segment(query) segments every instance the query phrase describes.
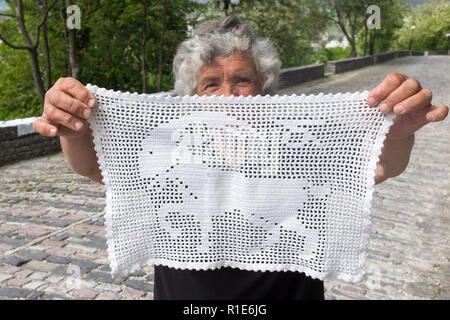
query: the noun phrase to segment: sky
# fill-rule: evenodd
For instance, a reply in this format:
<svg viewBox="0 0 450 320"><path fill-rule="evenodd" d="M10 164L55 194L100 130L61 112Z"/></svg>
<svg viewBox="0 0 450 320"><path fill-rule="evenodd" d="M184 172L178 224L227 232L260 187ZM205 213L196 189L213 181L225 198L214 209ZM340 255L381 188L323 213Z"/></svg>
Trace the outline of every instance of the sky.
<svg viewBox="0 0 450 320"><path fill-rule="evenodd" d="M0 0L0 10L4 10L8 8L4 0Z"/></svg>

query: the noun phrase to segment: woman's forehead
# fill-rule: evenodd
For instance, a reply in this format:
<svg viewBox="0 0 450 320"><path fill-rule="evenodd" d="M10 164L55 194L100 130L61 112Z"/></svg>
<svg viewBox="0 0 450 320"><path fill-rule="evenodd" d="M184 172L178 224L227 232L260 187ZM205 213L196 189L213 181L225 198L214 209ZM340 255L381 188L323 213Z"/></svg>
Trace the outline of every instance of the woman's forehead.
<svg viewBox="0 0 450 320"><path fill-rule="evenodd" d="M251 58L241 53L236 53L229 56L220 56L216 57L209 63L202 66L199 70L199 75L209 76L209 74L225 70L235 73L237 72L248 73L255 73L256 69L254 63Z"/></svg>

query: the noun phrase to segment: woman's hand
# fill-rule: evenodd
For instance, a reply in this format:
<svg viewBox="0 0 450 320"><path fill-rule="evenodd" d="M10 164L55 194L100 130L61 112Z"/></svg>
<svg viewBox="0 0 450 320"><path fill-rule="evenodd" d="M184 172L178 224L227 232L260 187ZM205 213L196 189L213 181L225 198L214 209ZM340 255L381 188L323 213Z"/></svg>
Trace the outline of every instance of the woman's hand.
<svg viewBox="0 0 450 320"><path fill-rule="evenodd" d="M387 140L405 139L426 124L430 122L435 122L444 120L448 114L449 108L444 105L432 105L432 92L428 89L422 89L421 84L416 79L410 78L403 74L397 73L392 73L387 76L376 88L370 91L367 102L371 106L378 106L383 113L387 113L393 110L398 116L395 120L387 136Z"/></svg>
<svg viewBox="0 0 450 320"><path fill-rule="evenodd" d="M423 126L431 122L443 121L448 115L449 108L444 105L432 105L432 92L428 89L423 89L418 81L399 73L392 73L387 76L376 88L370 91L367 100L369 106L378 106L383 113L387 113L393 110L397 115L387 135L376 171L375 183L379 183L390 177L393 177L401 173L406 169L414 142L414 133Z"/></svg>
<svg viewBox="0 0 450 320"><path fill-rule="evenodd" d="M84 87L77 79L70 78L62 78L58 79L52 88L48 90L45 96L44 108L42 116L33 122L33 128L40 134L44 136L56 136L54 135L65 136L79 137L85 134L88 125L87 120L91 114L91 108L96 105L96 100L95 95Z"/></svg>

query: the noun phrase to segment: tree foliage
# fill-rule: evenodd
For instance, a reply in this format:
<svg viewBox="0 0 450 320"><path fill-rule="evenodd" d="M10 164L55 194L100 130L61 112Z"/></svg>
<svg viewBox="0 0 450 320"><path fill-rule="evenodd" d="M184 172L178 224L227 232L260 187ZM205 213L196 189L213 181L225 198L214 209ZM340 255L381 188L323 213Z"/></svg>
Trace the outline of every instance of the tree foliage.
<svg viewBox="0 0 450 320"><path fill-rule="evenodd" d="M142 92L141 42L142 38L142 0L81 0L72 2L81 8L81 29L76 32L77 61L80 67L79 79L83 84L91 83L117 90ZM147 61L145 76L147 80L147 92L156 92L160 81L160 90L170 90L173 86L171 71L173 57L178 44L188 36L187 30L195 15L188 16L201 5L188 0L147 0L148 14L147 20L148 40L145 53ZM39 93L34 83L30 59L25 50L15 50L4 43L0 43L0 121L27 116L37 116L41 114L43 106L39 98ZM65 24L65 1L60 0L51 10L48 17L48 36L49 40L52 83L59 78L71 75L68 60L67 35ZM24 19L32 37L36 36L36 26L41 16L42 0L24 0ZM10 42L22 46L26 45L17 27L17 22L11 17L0 19L0 30ZM37 50L42 82L47 83L46 67L44 47L40 45ZM164 40L161 39L163 24L162 14L163 2L167 3L165 22ZM13 15L13 8L2 13ZM161 62L161 76L159 76L159 62ZM40 44L44 40L40 34Z"/></svg>
<svg viewBox="0 0 450 320"><path fill-rule="evenodd" d="M281 0L277 1L269 0L243 0L229 13L234 15L251 26L258 36L270 38L277 45L282 62L284 67L288 67L309 64L314 62L312 43L318 41L321 34L326 30L326 23L316 14L319 10L316 0L307 0L303 1L291 0ZM215 19L224 16L224 12L217 7L215 0L208 4L208 10L203 12L201 20Z"/></svg>
<svg viewBox="0 0 450 320"><path fill-rule="evenodd" d="M358 31L356 40L356 44L360 57L369 54L379 54L394 49L398 36L397 31L403 26L404 20L411 11L411 7L408 2L401 0L380 0L375 3L380 7L381 17L381 29L367 29L365 23ZM407 49L407 47L399 48L400 49ZM367 18L370 14L365 14Z"/></svg>
<svg viewBox="0 0 450 320"><path fill-rule="evenodd" d="M69 60L69 33L66 27L66 7L69 2L81 8L81 29L72 33L75 37L75 58L79 69L78 78L83 84L91 83L108 88L133 92L152 92L169 90L173 87L172 62L178 44L186 38L194 25L208 19L219 18L225 15L223 8L217 6L217 0L201 3L190 0L8 0L10 8L0 13L0 34L4 39L0 46L0 120L40 115L42 111L42 91L39 86L47 90L58 78L70 76L72 72ZM354 55L376 54L395 49L407 49L411 38L411 26L415 25L413 50L442 50L447 48L447 40L443 35L450 32L450 5L447 1L430 0L413 10L405 0L354 0L241 0L238 6L228 8L227 13L235 15L252 27L259 36L271 38L278 47L283 68L345 58ZM325 48L331 25L333 25L349 40L350 46L346 48ZM366 19L370 15L366 13L367 5L377 4L381 10L381 30L367 30ZM32 43L28 42L20 29L15 8L19 3L23 3L23 21ZM46 24L42 24L46 5L49 9Z"/></svg>
<svg viewBox="0 0 450 320"><path fill-rule="evenodd" d="M398 38L396 48L408 48L412 36L412 50L446 50L450 40L445 37L445 34L450 33L450 4L448 1L440 0L429 0L410 13L410 14L405 20L405 22L400 29L396 32L397 40ZM414 31L410 28L414 26Z"/></svg>

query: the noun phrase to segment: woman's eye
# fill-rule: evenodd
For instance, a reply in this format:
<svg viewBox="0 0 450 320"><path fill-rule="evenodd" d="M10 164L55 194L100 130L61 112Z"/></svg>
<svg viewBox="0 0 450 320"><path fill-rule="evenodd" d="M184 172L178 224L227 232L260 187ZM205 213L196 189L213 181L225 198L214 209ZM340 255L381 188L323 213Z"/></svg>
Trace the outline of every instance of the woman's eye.
<svg viewBox="0 0 450 320"><path fill-rule="evenodd" d="M214 87L218 86L217 85L216 83L210 83L206 85L205 88L206 89Z"/></svg>
<svg viewBox="0 0 450 320"><path fill-rule="evenodd" d="M240 83L249 83L250 81L250 80L246 78L242 78L237 81Z"/></svg>

